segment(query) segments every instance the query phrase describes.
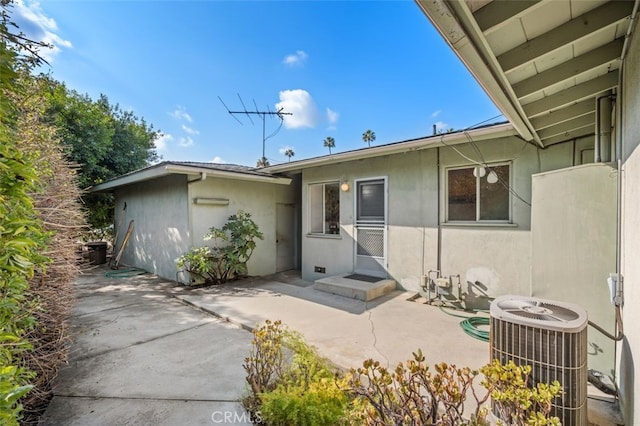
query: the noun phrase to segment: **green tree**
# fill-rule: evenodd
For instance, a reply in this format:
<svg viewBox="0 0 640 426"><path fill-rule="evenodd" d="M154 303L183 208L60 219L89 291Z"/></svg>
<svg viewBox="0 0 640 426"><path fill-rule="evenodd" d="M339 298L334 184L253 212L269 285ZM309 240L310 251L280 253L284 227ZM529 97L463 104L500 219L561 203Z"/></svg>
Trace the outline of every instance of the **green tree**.
<svg viewBox="0 0 640 426"><path fill-rule="evenodd" d="M335 147L335 140L333 137L329 136L325 138L323 142L323 146L328 148L331 156L331 149Z"/></svg>
<svg viewBox="0 0 640 426"><path fill-rule="evenodd" d="M292 148L288 148L284 151L284 155L288 157L288 158L289 163L291 159L295 154Z"/></svg>
<svg viewBox="0 0 640 426"><path fill-rule="evenodd" d="M370 146L371 142L375 141L376 137L375 132L371 131L373 130L368 129L362 134L362 138L364 142L368 144L369 148Z"/></svg>
<svg viewBox="0 0 640 426"><path fill-rule="evenodd" d="M144 167L159 159L154 142L159 134L144 119L140 119L130 111L124 111L117 105L111 105L106 95L101 95L99 99L94 101L87 95L82 95L68 88L63 84L47 77L40 77L47 80L49 85L47 116L49 121L60 130L58 136L69 151L69 159L80 166L79 183L82 188L87 188L118 176ZM84 197L89 213L88 221L95 229L112 224L112 197L107 194L88 194Z"/></svg>

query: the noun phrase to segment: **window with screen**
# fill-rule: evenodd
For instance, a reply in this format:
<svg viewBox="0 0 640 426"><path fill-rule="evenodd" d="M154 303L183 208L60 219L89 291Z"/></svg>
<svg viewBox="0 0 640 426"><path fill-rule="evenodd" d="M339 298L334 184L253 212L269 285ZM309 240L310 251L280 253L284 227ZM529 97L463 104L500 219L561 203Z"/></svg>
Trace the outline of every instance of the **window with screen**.
<svg viewBox="0 0 640 426"><path fill-rule="evenodd" d="M506 222L510 221L510 164L494 164L487 167L480 166L448 169L446 174L447 194L447 222Z"/></svg>

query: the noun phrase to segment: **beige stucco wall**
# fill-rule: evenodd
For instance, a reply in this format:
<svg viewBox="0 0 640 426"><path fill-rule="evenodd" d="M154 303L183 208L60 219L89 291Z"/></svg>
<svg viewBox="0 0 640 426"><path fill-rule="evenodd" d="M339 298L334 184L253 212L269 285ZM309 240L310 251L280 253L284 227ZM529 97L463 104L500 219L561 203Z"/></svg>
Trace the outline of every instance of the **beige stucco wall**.
<svg viewBox="0 0 640 426"><path fill-rule="evenodd" d="M619 345L620 358L618 380L621 398L620 400L625 416L626 425L637 424L639 416L634 414L636 408L640 409L640 393L637 389L640 384L640 328L634 326L640 323L640 254L640 128L638 121L640 114L640 40L636 30L631 38L627 56L623 66L622 109L622 137L623 141L622 160L622 236L621 271L624 278L624 300L623 319L625 326L625 338Z"/></svg>
<svg viewBox="0 0 640 426"><path fill-rule="evenodd" d="M411 291L420 291L421 276L438 267L438 217L444 217L444 192L438 205L438 169L442 188L446 168L472 164L464 156L479 160L477 151L469 144L439 148L441 168L437 167L438 149L428 149L305 169L303 173L302 186L303 213L302 218L302 274L304 279L310 280L354 270L354 180L386 176L388 188L388 215L387 268L389 274L404 288ZM531 237L530 206L514 198L512 206L513 224L498 226L463 226L443 225L441 267L443 275L460 274L463 281L479 282L489 288L491 295L510 293L530 294ZM572 144L563 144L541 150L514 137L476 143L485 162L513 161L512 187L526 202L531 200L531 174L573 165L574 150ZM308 184L329 181L348 182L352 187L349 191L340 193L340 210L341 232L339 237L308 236ZM314 273L315 266L326 267L326 274Z"/></svg>
<svg viewBox="0 0 640 426"><path fill-rule="evenodd" d="M248 263L249 273L253 275L266 275L276 273L276 203L283 203L295 204L298 188L294 183L290 185L234 180L208 177L203 181L191 182L188 187L188 203L191 219L191 232L193 236L192 244L197 247L206 244L202 239L211 226L222 227L227 221L228 217L240 210L250 213L263 235L265 240L258 240L253 254ZM198 197L228 199L230 204L224 205L193 204L193 200Z"/></svg>
<svg viewBox="0 0 640 426"><path fill-rule="evenodd" d="M122 224L115 224L122 227L122 237L130 220L134 219L134 231L123 255L122 263L141 268L165 278L185 283L190 280L186 273L177 274L176 259L191 248L204 245L203 237L211 226L223 227L229 216L241 209L250 213L264 235L264 240L259 241L248 266L250 275L274 274L276 265L276 203L295 204L299 186L294 183L288 185L246 181L208 177L203 181L188 183L185 175L174 175L119 188L116 192L116 222L120 221L123 203L127 202L126 216ZM200 205L192 202L197 197L229 199L228 205Z"/></svg>
<svg viewBox="0 0 640 426"><path fill-rule="evenodd" d="M615 335L614 307L609 301L609 293L606 281L610 274L616 271L615 253L616 237L616 201L617 173L615 168L603 163L595 163L533 175L532 242L532 295L542 298L576 303L587 311L589 319ZM588 329L588 367L613 376L615 365L615 343L593 328Z"/></svg>
<svg viewBox="0 0 640 426"><path fill-rule="evenodd" d="M168 279L176 280L176 272L175 259L189 248L191 244L191 237L188 220L188 208L185 176L170 176L121 188L116 191L115 215L116 227L120 228L119 238L121 242L130 220L134 220L134 230L123 254L122 263L138 267ZM127 203L124 219L120 224L124 202Z"/></svg>

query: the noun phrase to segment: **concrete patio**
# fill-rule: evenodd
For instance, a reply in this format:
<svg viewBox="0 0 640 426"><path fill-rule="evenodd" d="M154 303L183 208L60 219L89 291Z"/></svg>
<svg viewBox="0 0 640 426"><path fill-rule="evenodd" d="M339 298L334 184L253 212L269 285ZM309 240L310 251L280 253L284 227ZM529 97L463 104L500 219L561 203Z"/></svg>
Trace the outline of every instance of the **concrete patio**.
<svg viewBox="0 0 640 426"><path fill-rule="evenodd" d="M359 367L364 359L373 358L391 367L410 358L412 352L421 348L429 364L443 361L476 369L488 362L489 344L466 335L459 325L460 319L443 313L439 308L408 300L415 294L396 290L373 301L365 302L315 290L294 271L261 278L252 278L220 286L196 288L185 287L148 274L125 278L105 277L106 268L97 268L77 279L77 303L72 321L75 341L71 348L68 365L61 370L54 391L55 396L40 424L47 425L103 425L155 424L162 425L223 423L225 414L235 424L249 424L249 419L239 401L246 391L242 361L249 351L252 328L268 319L277 320L298 331L325 356L342 368ZM606 404L604 414L589 414L596 425L610 425ZM590 412L599 402L589 400Z"/></svg>

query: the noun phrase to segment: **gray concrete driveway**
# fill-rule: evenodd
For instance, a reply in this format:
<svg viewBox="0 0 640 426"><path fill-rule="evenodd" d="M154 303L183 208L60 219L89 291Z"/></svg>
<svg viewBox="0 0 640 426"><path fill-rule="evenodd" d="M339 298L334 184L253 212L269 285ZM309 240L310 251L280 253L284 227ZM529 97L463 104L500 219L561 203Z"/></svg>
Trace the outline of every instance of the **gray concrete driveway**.
<svg viewBox="0 0 640 426"><path fill-rule="evenodd" d="M105 278L106 269L97 269L79 277L77 283L77 301L72 320L73 344L70 351L68 365L61 370L54 391L54 398L41 421L43 425L180 425L251 424L239 401L245 392L242 362L250 347L251 333L184 303L172 296L174 284L149 275L127 278Z"/></svg>

